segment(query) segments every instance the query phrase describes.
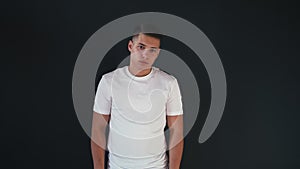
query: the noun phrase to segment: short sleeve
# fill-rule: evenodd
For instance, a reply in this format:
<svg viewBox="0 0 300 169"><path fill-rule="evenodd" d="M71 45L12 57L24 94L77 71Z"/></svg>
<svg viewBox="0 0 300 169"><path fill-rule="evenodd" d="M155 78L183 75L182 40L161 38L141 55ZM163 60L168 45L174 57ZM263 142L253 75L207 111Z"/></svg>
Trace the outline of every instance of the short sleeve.
<svg viewBox="0 0 300 169"><path fill-rule="evenodd" d="M94 105L93 110L97 113L107 115L109 115L111 110L111 105L112 101L111 100L110 87L108 82L104 74L101 79L98 85L94 101Z"/></svg>
<svg viewBox="0 0 300 169"><path fill-rule="evenodd" d="M176 79L172 81L171 84L169 93L166 106L166 114L167 116L171 116L182 115L183 114L182 103L182 99L180 89L177 81Z"/></svg>

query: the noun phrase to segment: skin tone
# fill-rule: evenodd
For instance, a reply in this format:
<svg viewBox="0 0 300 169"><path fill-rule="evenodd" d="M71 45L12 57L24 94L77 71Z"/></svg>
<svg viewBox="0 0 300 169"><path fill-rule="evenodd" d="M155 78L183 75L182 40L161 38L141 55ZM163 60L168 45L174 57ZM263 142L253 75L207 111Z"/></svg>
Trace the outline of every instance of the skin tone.
<svg viewBox="0 0 300 169"><path fill-rule="evenodd" d="M128 49L130 52L130 59L129 72L138 77L144 76L150 73L153 64L157 58L159 54L159 52L160 40L154 37L148 36L144 34L140 34L131 40L130 40L128 44Z"/></svg>
<svg viewBox="0 0 300 169"><path fill-rule="evenodd" d="M91 135L91 151L93 160L94 168L95 169L104 169L105 165L105 151L104 147L106 147L106 133L105 135L106 128L110 118L110 115L102 115L98 113L94 112L93 113L93 117Z"/></svg>
<svg viewBox="0 0 300 169"><path fill-rule="evenodd" d="M183 117L182 115L179 115L175 116L167 116L167 124L169 128L170 132L170 136L169 145L170 148L169 153L169 169L180 169L180 165L182 157L183 149L184 145L183 134Z"/></svg>
<svg viewBox="0 0 300 169"><path fill-rule="evenodd" d="M160 40L154 37L149 36L144 34L140 34L129 41L128 45L128 49L130 52L130 64L128 67L130 73L138 77L146 76L151 72L152 66L159 54ZM107 125L110 119L110 115L102 115L95 112L93 114L91 145L92 154L94 165L94 169L104 169L105 149L101 148L106 146L106 137L105 133ZM171 148L169 151L169 169L179 169L184 145L183 138L183 115L177 116L167 116L167 124L169 128L170 132L170 136L169 147Z"/></svg>

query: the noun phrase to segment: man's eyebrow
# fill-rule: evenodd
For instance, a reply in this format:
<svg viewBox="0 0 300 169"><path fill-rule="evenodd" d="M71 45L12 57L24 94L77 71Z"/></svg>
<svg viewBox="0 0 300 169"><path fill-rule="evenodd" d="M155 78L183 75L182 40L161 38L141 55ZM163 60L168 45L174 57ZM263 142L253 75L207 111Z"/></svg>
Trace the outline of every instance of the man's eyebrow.
<svg viewBox="0 0 300 169"><path fill-rule="evenodd" d="M141 43L139 43L139 45L146 46L145 44Z"/></svg>
<svg viewBox="0 0 300 169"><path fill-rule="evenodd" d="M144 44L139 42L139 45L146 46L148 46ZM157 47L151 47L149 48L158 49L158 47Z"/></svg>

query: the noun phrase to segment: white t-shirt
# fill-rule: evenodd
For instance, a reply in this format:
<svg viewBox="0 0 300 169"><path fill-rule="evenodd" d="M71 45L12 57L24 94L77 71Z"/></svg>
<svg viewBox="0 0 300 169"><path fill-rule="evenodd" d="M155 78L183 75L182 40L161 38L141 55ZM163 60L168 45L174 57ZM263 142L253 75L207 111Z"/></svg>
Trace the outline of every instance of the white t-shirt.
<svg viewBox="0 0 300 169"><path fill-rule="evenodd" d="M93 110L98 113L102 114L111 115L109 125L109 134L107 143L109 154L109 165L111 169L118 168L128 168L132 169L137 168L166 168L167 164L166 151L167 147L164 132L164 128L166 124L166 116L173 116L183 114L180 89L176 78L154 67L148 75L141 77L137 77L129 73L128 65L103 75L98 86L95 98L94 106Z"/></svg>

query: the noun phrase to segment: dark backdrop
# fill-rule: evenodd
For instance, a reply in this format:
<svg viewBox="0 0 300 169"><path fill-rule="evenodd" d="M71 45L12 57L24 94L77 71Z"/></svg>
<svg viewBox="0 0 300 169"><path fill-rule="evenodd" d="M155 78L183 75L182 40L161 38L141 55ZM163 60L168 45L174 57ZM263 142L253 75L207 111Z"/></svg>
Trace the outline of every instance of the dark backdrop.
<svg viewBox="0 0 300 169"><path fill-rule="evenodd" d="M154 11L174 14L191 22L200 28L208 37L214 45L220 56L226 73L228 89L228 97L223 117L217 129L211 138L203 144L199 144L197 140L206 117L209 104L209 85L207 75L203 66L194 69L194 73L198 74L198 80L203 81L200 89L202 102L199 115L194 127L185 139L185 145L182 168L193 169L191 168L216 169L224 168L233 169L265 169L300 168L299 160L300 156L299 135L299 79L298 60L299 54L297 50L299 35L299 23L296 3L284 1L245 1L202 1L194 2L182 1L178 2L154 1L126 2L100 1L12 1L4 3L0 6L1 20L1 72L1 116L0 120L1 146L1 168L20 168L37 169L70 168L75 169L92 168L92 162L90 148L90 140L81 127L73 107L72 96L72 75L75 62L83 45L93 33L109 22L122 16L138 12ZM114 68L120 59L117 54L125 53L127 49L121 46L127 42L122 41L110 51L105 60L111 63L106 66L99 68L99 74ZM185 45L173 39L169 39L169 45L167 49L183 57L193 66L193 60L187 60L194 55Z"/></svg>

